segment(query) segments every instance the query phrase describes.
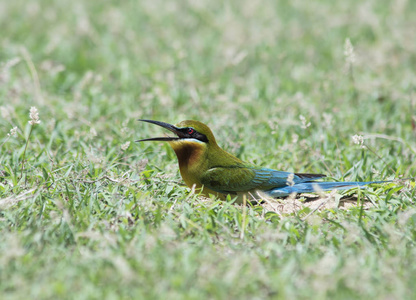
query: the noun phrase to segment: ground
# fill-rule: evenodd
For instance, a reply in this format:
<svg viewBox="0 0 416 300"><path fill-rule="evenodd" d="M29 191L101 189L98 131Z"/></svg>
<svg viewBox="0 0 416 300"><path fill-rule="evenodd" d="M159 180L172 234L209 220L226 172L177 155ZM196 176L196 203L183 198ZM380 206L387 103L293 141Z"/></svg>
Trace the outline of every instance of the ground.
<svg viewBox="0 0 416 300"><path fill-rule="evenodd" d="M415 292L416 191L414 179L416 172L416 45L414 41L416 2L403 0L333 1L154 1L26 1L0 1L0 197L0 293L3 299L278 299L413 299ZM189 118L208 123L221 147L248 162L278 170L326 174L331 181L395 180L364 189L304 196L245 206L197 196L183 185L173 151L163 143L134 143L139 139L162 135L163 129L136 121L140 118L176 123Z"/></svg>

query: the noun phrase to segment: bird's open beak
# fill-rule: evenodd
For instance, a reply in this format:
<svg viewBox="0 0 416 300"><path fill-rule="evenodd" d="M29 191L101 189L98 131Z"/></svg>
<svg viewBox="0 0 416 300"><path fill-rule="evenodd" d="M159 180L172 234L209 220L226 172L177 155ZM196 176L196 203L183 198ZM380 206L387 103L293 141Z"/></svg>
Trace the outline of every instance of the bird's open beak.
<svg viewBox="0 0 416 300"><path fill-rule="evenodd" d="M184 137L183 133L175 126L171 124L163 122L151 120L139 119L137 120L140 121L151 123L160 126L169 130L177 135L179 137L161 137L151 138L138 140L135 142L150 141L169 141L178 140Z"/></svg>

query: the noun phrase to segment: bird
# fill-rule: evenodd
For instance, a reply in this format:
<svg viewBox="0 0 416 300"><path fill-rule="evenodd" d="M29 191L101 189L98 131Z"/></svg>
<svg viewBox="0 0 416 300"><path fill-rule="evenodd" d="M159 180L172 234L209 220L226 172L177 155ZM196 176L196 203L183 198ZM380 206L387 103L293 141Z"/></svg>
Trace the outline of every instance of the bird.
<svg viewBox="0 0 416 300"><path fill-rule="evenodd" d="M156 141L168 142L177 157L182 178L188 187L193 188L198 192L207 197L213 195L223 200L227 199L227 194L240 203L244 197L251 196L254 200L258 199L257 195L275 198L283 198L293 194L311 193L323 191L351 189L377 183L383 183L388 181L346 182L335 182L315 181L327 176L323 174L298 173L276 170L257 166L243 161L222 149L218 144L210 128L202 122L194 120L184 120L175 125L159 121L144 119L137 120L154 124L173 132L176 136L170 136L140 139L135 142Z"/></svg>

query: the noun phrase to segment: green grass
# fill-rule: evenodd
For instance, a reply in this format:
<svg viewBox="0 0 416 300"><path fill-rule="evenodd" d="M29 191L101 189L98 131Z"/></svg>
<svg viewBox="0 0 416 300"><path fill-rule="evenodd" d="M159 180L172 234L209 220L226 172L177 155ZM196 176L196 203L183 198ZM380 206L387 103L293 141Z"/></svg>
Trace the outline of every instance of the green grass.
<svg viewBox="0 0 416 300"><path fill-rule="evenodd" d="M414 39L416 1L232 1L226 4L221 1L34 1L17 0L0 3L0 229L0 294L2 299L292 299L413 299L415 294L416 266L416 194L414 181L373 186L367 190L344 192L316 210L320 200L306 202L289 200L246 208L214 199L202 199L182 186L175 155L169 146L159 143L135 144L135 140L159 135L164 131L154 126L137 122L138 117L175 123L185 119L198 119L212 128L221 147L247 161L279 170L324 173L334 180L384 180L416 176L416 50ZM344 47L347 37L353 43L356 60L351 69L346 68ZM29 110L33 105L39 110L40 124L29 125ZM343 206L339 197L355 194L353 205ZM364 147L352 143L352 135L364 136ZM6 136L13 127L17 127L17 136Z"/></svg>

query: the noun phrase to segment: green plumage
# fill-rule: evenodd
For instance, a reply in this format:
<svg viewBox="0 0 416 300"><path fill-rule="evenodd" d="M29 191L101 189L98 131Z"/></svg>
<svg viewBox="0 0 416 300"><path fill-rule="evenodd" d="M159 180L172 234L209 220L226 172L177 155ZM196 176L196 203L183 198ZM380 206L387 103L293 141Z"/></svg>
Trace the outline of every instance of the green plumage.
<svg viewBox="0 0 416 300"><path fill-rule="evenodd" d="M294 193L308 193L320 190L345 189L362 186L372 183L379 183L383 181L367 182L315 182L315 180L326 176L322 174L309 174L293 173L258 167L248 163L244 162L220 148L217 144L214 136L209 127L199 121L187 120L174 125L162 122L149 120L141 120L161 126L175 133L178 137L165 137L145 139L140 141L168 141L178 158L181 175L188 187L194 187L207 196L213 194L223 198L228 194L237 194L261 191L272 197L282 197Z"/></svg>

